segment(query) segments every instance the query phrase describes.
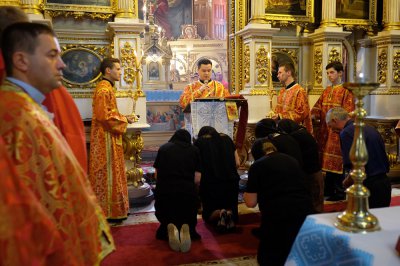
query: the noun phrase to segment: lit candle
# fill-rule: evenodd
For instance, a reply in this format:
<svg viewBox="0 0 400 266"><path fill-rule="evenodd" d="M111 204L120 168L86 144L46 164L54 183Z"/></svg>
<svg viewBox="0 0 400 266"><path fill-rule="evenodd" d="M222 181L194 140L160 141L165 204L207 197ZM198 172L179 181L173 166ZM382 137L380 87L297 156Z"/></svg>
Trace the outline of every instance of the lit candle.
<svg viewBox="0 0 400 266"><path fill-rule="evenodd" d="M147 17L147 14L146 1L144 2L143 11L143 19L145 25L147 21L146 15Z"/></svg>
<svg viewBox="0 0 400 266"><path fill-rule="evenodd" d="M359 82L364 82L365 81L364 76L364 75L361 71L358 76L359 78Z"/></svg>

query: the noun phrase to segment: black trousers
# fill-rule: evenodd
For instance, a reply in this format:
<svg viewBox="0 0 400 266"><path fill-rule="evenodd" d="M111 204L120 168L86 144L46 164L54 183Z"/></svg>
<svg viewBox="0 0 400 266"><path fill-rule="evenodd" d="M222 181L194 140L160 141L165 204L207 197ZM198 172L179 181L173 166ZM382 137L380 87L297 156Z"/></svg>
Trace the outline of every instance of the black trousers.
<svg viewBox="0 0 400 266"><path fill-rule="evenodd" d="M391 184L389 179L385 173L373 176L369 176L365 179L363 183L365 187L367 187L370 192L369 203L369 207L372 208L386 207L390 206L391 198Z"/></svg>
<svg viewBox="0 0 400 266"><path fill-rule="evenodd" d="M156 195L155 206L155 214L157 218L160 223L160 226L157 233L159 238L167 238L167 225L170 223L174 224L179 230L183 224L188 224L190 229L191 233L195 232L195 228L197 224L197 198L195 194L191 195L181 194L170 194L166 195Z"/></svg>
<svg viewBox="0 0 400 266"><path fill-rule="evenodd" d="M345 190L342 183L344 179L344 176L345 175L326 171L328 172L325 172L324 194L324 195L329 197L334 196L345 196Z"/></svg>

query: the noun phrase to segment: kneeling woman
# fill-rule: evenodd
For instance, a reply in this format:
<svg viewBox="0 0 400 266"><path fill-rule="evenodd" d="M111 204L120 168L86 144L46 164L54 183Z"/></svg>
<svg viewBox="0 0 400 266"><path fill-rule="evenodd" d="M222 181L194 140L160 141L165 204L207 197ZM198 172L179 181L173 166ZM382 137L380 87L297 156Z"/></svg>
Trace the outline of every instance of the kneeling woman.
<svg viewBox="0 0 400 266"><path fill-rule="evenodd" d="M185 252L190 249L190 239L200 239L200 235L196 232L195 228L197 223L197 202L196 183L199 184L201 176L201 163L199 150L191 144L191 137L188 131L182 129L178 129L171 138L168 143L162 145L158 151L154 164L156 172L155 214L160 223L159 227L156 234L156 239L168 239L172 250ZM180 228L180 237L177 233Z"/></svg>
<svg viewBox="0 0 400 266"><path fill-rule="evenodd" d="M219 134L213 127L205 126L200 129L197 139L194 144L199 148L203 165L202 178L200 184L200 197L203 209L202 216L205 221L214 225L222 232L233 230L238 219L238 204L239 176L237 170L238 163L235 156L236 152L235 146L231 138L224 134Z"/></svg>
<svg viewBox="0 0 400 266"><path fill-rule="evenodd" d="M314 212L310 193L306 186L304 178L304 174L297 160L286 154L278 152L276 148L267 138L255 140L252 149L252 155L256 161L251 165L248 175L247 191L244 195L245 202L248 207L255 207L258 202L261 215L261 226L260 241L257 259L260 265L283 265L299 230L307 215Z"/></svg>

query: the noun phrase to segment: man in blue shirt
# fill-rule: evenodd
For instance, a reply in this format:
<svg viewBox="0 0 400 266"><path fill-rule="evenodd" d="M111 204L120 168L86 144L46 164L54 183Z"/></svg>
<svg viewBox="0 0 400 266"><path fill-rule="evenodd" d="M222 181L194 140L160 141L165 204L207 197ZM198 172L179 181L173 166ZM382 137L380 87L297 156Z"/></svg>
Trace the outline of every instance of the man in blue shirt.
<svg viewBox="0 0 400 266"><path fill-rule="evenodd" d="M390 205L391 195L391 184L389 179L386 174L389 170L389 163L385 149L384 141L378 131L373 127L366 124L363 128L364 137L368 155L368 161L365 167L366 178L363 183L370 191L369 204L370 208L387 207ZM345 173L351 171L352 165L349 156L350 151L353 141L355 127L353 121L346 110L340 107L336 107L329 110L326 116L326 124L335 131L340 132L340 140L343 159L343 168ZM350 178L349 176L344 180L344 185L349 184Z"/></svg>

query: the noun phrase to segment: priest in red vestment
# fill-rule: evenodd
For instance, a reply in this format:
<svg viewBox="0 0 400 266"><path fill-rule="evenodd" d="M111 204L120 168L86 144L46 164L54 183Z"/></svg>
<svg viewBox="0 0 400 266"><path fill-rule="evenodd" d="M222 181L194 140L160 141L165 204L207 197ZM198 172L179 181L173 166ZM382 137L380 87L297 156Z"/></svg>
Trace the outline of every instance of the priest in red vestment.
<svg viewBox="0 0 400 266"><path fill-rule="evenodd" d="M119 59L113 58L105 58L102 62L100 68L103 75L103 80L98 83L93 96L93 112L91 130L89 174L90 183L107 218L110 219L124 219L128 217L129 207L127 180L125 169L125 161L122 140L122 136L126 131L128 123L135 122L131 116L125 116L119 113L114 90L114 83L120 80L121 69Z"/></svg>
<svg viewBox="0 0 400 266"><path fill-rule="evenodd" d="M43 101L43 105L51 112L55 115L53 120L55 124L59 129L67 141L85 172L87 172L87 156L85 134L81 117L73 99L64 86L60 86L60 88L52 91L46 95L46 99ZM0 7L0 34L9 25L16 22L29 22L27 15L19 8L11 6L6 6L4 7ZM2 56L0 53L0 85L5 77L5 70L4 61Z"/></svg>
<svg viewBox="0 0 400 266"><path fill-rule="evenodd" d="M223 84L215 80L211 80L212 70L212 62L208 59L200 59L197 64L199 77L199 80L192 83L186 86L179 100L179 104L183 109L195 99L200 98L207 98L212 97L219 98L223 98L230 95L229 91L225 88Z"/></svg>
<svg viewBox="0 0 400 266"><path fill-rule="evenodd" d="M77 265L73 257L71 259L69 251L65 249L60 235L53 220L47 211L32 193L25 185L19 177L12 162L7 153L3 139L0 137L0 215L1 219L0 234L0 265Z"/></svg>
<svg viewBox="0 0 400 266"><path fill-rule="evenodd" d="M326 67L327 74L332 86L328 86L324 91L312 109L311 113L317 126L319 127L319 131L315 136L319 147L320 157L322 160L322 170L326 172L325 181L325 195L339 200L344 199L345 194L342 183L343 179L343 165L340 142L339 133L334 131L330 128L328 128L325 120L327 112L332 108L337 107L342 107L349 113L355 110L355 98L351 91L343 87L341 78L343 74L343 65L339 62L331 62Z"/></svg>
<svg viewBox="0 0 400 266"><path fill-rule="evenodd" d="M278 79L286 86L280 90L277 99L277 104L275 110L276 116L272 118L276 120L281 118L290 119L303 126L312 134L313 130L311 119L310 110L307 93L294 79L295 75L295 71L294 67L292 63L284 63L279 66L278 75Z"/></svg>
<svg viewBox="0 0 400 266"><path fill-rule="evenodd" d="M107 222L91 188L86 175L69 146L42 106L42 102L45 94L61 85L62 70L65 66L60 56L60 49L54 31L46 25L37 23L15 23L4 30L1 46L7 72L7 78L0 88L0 136L4 138L5 146L20 179L46 209L48 214L54 222L63 242L65 249L70 252L70 257L76 260L76 265L99 265L102 259L115 248Z"/></svg>

